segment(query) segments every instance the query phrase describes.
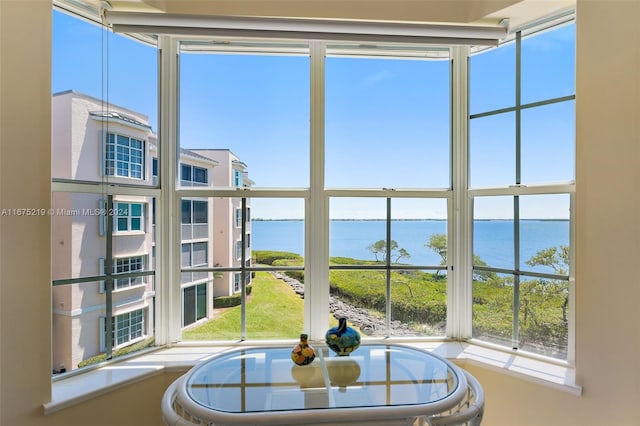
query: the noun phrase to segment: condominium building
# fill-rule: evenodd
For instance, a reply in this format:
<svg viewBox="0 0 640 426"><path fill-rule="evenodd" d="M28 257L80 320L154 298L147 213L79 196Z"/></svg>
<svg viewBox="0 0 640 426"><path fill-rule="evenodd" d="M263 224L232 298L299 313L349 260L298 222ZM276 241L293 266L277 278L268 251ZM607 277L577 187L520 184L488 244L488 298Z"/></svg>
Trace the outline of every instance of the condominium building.
<svg viewBox="0 0 640 426"><path fill-rule="evenodd" d="M155 239L156 198L154 192L158 182L157 139L146 115L73 91L66 91L52 95L52 171L54 181L71 181L96 182L96 192L54 192L52 196L52 236L54 243L52 270L53 280L67 284L53 287L53 371L76 369L83 361L105 352L108 347L107 323L111 322L112 348L116 349L153 339L155 300ZM214 265L237 266L242 256L231 257L229 253L241 253L241 209L237 201L193 197L181 199L181 268L210 267ZM228 150L196 151L180 149L180 186L243 186L251 183L246 174L246 165ZM231 295L240 290L240 274L216 273L210 271L181 273L182 327L188 327L213 316L213 297ZM106 266L110 261L112 274L124 275L120 278L86 282L87 277L104 277L110 272ZM112 182L131 189L114 194L106 190ZM112 291L107 301L107 282L112 282ZM249 215L244 230L250 234ZM250 246L244 258L250 263ZM112 307L112 315L107 315L109 303ZM66 283L75 279L84 282Z"/></svg>

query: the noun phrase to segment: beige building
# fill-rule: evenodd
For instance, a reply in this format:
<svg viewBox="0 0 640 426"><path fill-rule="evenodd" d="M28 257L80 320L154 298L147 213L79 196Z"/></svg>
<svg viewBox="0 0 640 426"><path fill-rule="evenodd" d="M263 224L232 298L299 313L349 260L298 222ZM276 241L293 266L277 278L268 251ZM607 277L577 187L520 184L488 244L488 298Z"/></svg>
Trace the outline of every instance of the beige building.
<svg viewBox="0 0 640 426"><path fill-rule="evenodd" d="M531 378L526 371L514 372L507 368L516 356L491 364L478 359L465 365L482 383L486 396L485 426L570 425L637 426L640 373L635 361L640 350L640 333L635 315L640 294L636 266L640 253L640 191L640 129L637 122L640 109L640 2L620 0L535 1L441 1L261 2L255 1L213 2L150 1L133 2L138 6L153 5L164 11L226 15L310 16L324 18L467 22L508 15L515 22L575 6L577 18L576 89L576 293L575 380L584 389L579 397L546 380ZM52 390L51 375L52 343L52 225L50 216L0 216L0 424L9 426L98 425L161 425L160 401L167 386L185 370L147 366L146 372L120 385L99 390L44 415L43 405L60 396ZM20 1L0 1L0 208L51 208L51 115L51 1L42 0Z"/></svg>
<svg viewBox="0 0 640 426"><path fill-rule="evenodd" d="M98 99L72 90L52 95L52 178L56 181L77 181L134 185L140 190L157 184L158 173L156 136L144 115L116 105L106 105ZM54 192L52 196L52 237L55 249L52 253L52 278L55 284L68 280L104 275L109 239L114 274L155 271L155 215L156 197L125 194L113 194L112 205L107 205L107 194ZM53 371L74 370L81 362L105 352L107 311L105 280L54 285L52 292L53 306ZM181 199L181 267L190 268L218 265L237 266L240 258L230 258L228 252L236 253L241 230L238 218L241 211L234 201L197 198ZM155 289L153 275L113 279L113 349L118 349L153 338ZM201 153L185 149L180 149L180 184L185 187L198 186L241 186L249 184L245 165L228 150L214 150ZM240 289L239 274L225 273L214 280L212 272L182 272L181 276L182 326L186 327L204 321L213 315L213 297L231 295ZM108 211L112 218L111 233L107 232ZM250 249L246 258L250 263Z"/></svg>

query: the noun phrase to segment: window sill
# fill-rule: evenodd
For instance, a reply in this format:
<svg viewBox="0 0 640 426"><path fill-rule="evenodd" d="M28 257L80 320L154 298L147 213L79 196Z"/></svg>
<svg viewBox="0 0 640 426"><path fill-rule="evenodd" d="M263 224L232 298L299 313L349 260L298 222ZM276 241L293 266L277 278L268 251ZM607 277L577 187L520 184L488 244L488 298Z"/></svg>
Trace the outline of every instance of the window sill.
<svg viewBox="0 0 640 426"><path fill-rule="evenodd" d="M201 346L182 344L170 348L166 348L131 357L119 362L113 362L92 370L77 374L73 374L54 380L52 384L52 400L44 405L44 415L50 414L136 382L144 380L149 377L166 372L185 372L196 364L220 352L236 347L238 345L220 346ZM485 368L579 396L583 389L575 383L575 369L567 363L543 360L508 351L504 351L466 342L433 342L398 342L433 352L450 360L463 367L467 364Z"/></svg>

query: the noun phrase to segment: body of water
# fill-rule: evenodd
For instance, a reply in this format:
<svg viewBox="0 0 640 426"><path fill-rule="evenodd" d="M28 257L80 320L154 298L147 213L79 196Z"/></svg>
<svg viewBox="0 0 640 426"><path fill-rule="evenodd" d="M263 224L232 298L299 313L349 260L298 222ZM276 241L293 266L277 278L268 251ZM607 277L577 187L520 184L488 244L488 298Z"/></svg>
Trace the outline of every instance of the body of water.
<svg viewBox="0 0 640 426"><path fill-rule="evenodd" d="M377 241L386 238L386 222L381 220L332 220L330 224L330 257L339 256L368 260L375 260L375 255L367 248ZM474 222L474 253L489 265L494 267L513 269L515 260L514 249L514 222L509 220L480 220ZM398 243L398 248L403 248L410 254L410 258L402 258L399 262L416 265L438 265L441 259L434 251L425 246L432 234L446 233L447 221L433 220L400 220L391 222L391 238ZM522 269L544 272L552 272L551 268L526 266L525 262L542 249L564 245L569 246L569 220L520 220L520 264ZM304 255L304 222L299 220L252 221L252 249L287 251Z"/></svg>

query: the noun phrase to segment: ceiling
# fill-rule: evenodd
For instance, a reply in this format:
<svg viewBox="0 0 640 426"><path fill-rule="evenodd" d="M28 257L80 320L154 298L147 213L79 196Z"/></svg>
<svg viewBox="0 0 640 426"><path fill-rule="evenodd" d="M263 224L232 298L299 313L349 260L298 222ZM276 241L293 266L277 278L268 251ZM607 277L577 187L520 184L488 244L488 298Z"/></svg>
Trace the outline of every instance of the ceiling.
<svg viewBox="0 0 640 426"><path fill-rule="evenodd" d="M81 10L85 13L99 10L101 6L118 11L127 11L197 15L269 16L361 20L446 23L495 25L507 18L511 29L517 29L527 24L575 7L576 0L54 0L55 4L63 5L75 11Z"/></svg>

